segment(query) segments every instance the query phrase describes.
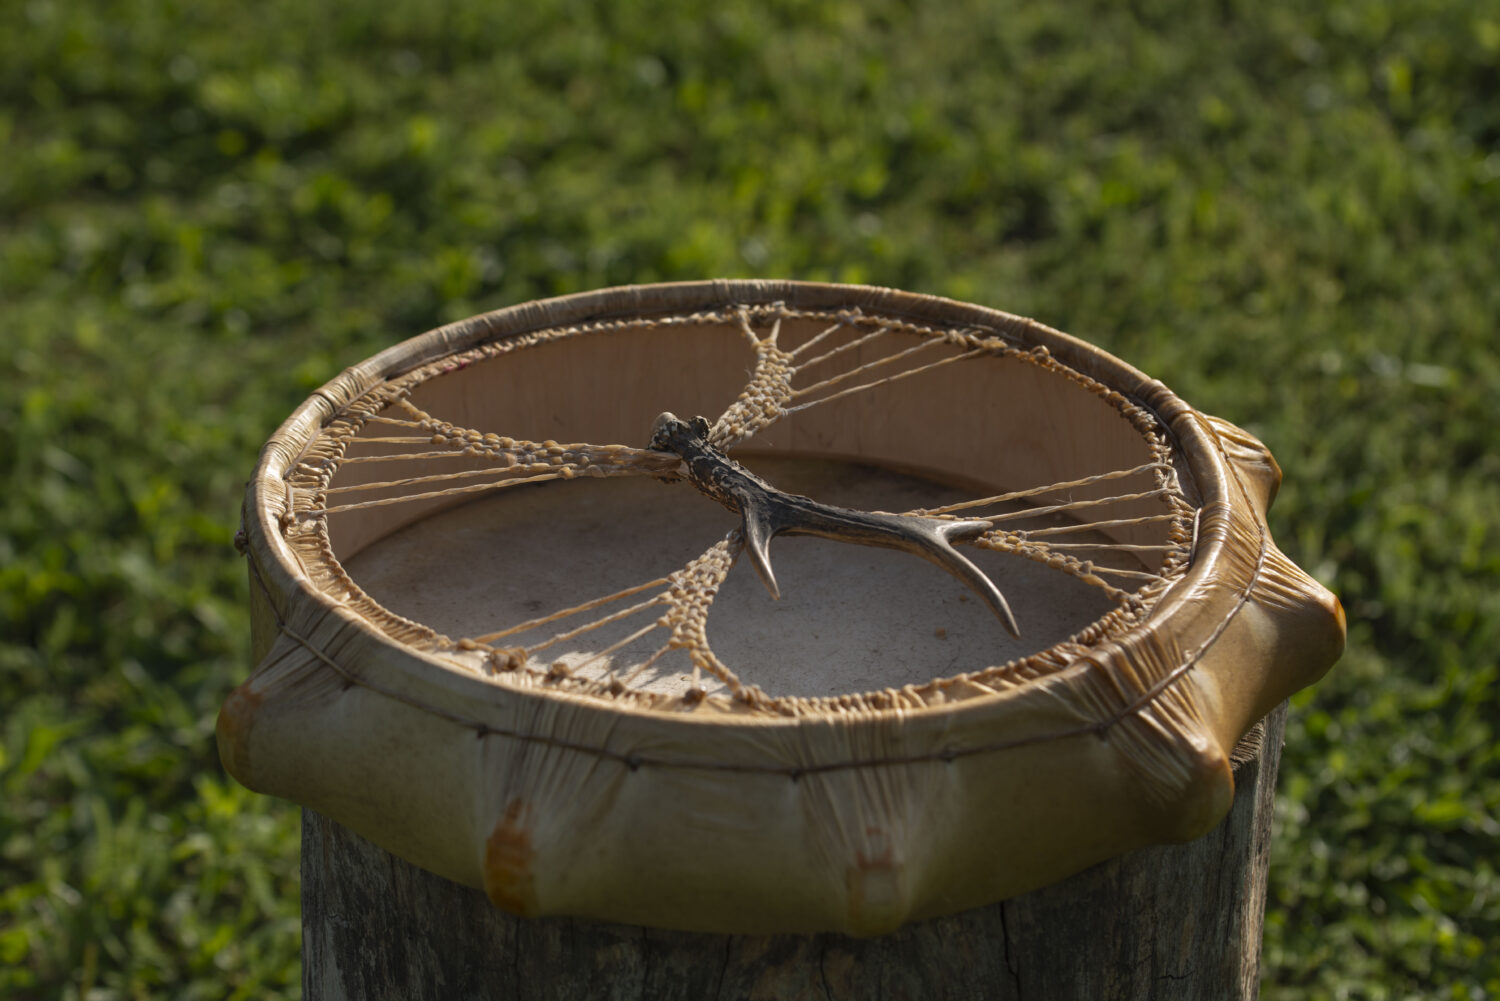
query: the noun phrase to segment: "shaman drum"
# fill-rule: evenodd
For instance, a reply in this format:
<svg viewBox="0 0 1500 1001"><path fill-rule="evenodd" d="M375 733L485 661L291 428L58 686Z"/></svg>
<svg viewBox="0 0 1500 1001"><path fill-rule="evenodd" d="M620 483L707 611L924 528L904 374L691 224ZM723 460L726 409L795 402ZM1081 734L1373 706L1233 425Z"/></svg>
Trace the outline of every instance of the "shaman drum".
<svg viewBox="0 0 1500 1001"><path fill-rule="evenodd" d="M503 909L714 932L878 932L1029 891L1129 849L1206 833L1231 804L1233 747L1272 706L1324 674L1343 648L1338 601L1276 550L1263 518L1281 476L1266 448L1240 429L1192 409L1161 384L1076 338L981 306L881 289L788 282L708 282L614 289L507 308L420 335L346 371L305 402L266 444L244 510L258 668L226 701L217 731L224 764L246 786L303 803L429 871L481 888Z"/></svg>

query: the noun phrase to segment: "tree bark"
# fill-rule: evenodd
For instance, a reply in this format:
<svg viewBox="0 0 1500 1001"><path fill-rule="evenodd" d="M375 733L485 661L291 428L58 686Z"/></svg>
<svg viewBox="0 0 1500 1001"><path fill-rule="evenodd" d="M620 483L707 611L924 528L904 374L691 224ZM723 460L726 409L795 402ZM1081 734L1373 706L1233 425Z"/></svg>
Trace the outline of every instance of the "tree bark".
<svg viewBox="0 0 1500 1001"><path fill-rule="evenodd" d="M1259 753L1236 770L1237 793L1231 812L1215 830L1193 843L1145 849L1105 862L1058 884L994 905L906 927L880 939L855 939L833 934L806 936L733 936L676 932L562 918L519 919L494 908L482 893L417 869L311 811L304 810L302 877L304 996L310 1001L494 999L508 1001L818 999L996 999L1002 1001L1249 999L1256 998L1275 784L1286 712L1284 704L1266 717Z"/></svg>

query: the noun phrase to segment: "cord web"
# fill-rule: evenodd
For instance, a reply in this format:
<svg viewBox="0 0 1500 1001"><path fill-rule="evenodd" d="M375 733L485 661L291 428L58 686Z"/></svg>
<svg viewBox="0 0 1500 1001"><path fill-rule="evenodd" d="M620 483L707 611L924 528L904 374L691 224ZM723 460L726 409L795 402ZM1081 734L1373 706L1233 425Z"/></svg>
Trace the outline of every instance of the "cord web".
<svg viewBox="0 0 1500 1001"><path fill-rule="evenodd" d="M1179 484L1168 440L1155 415L1058 362L1041 349L1024 350L992 331L936 329L853 311L805 313L776 304L677 317L612 321L536 333L486 345L406 374L349 405L301 459L289 481L288 539L301 539L336 566L327 535L329 520L349 511L497 492L520 485L589 477L679 477L678 456L622 444L538 441L463 426L421 409L409 398L413 388L448 371L551 339L651 325L716 323L734 328L754 351L755 364L739 397L711 423L709 442L726 452L792 415L980 357L1011 357L1055 372L1109 399L1145 438L1152 458L1124 468L898 514L990 523L990 529L968 543L976 548L1013 555L1072 576L1105 594L1116 609L1093 628L1106 630L1137 619L1149 601L1185 570L1190 554L1194 513ZM691 707L704 699L706 677L748 706L786 712L789 700L769 698L716 657L706 624L715 597L744 547L735 531L672 573L527 620L464 638L429 637L432 648L476 656L490 675L521 672L620 696L662 670L691 677L682 701ZM615 628L626 630L580 660L544 662L553 649L592 634L613 637ZM1161 523L1161 542L1129 543L1112 539L1103 529ZM822 327L793 346L781 343L786 320L821 320ZM381 474L368 482L338 482L338 468L372 466ZM1019 670L1013 665L983 666L971 676L979 680ZM1116 483L1125 488L1105 496L1074 496L1080 489ZM1121 516L1121 505L1154 504L1155 513ZM431 464L451 462L460 468L432 473ZM425 470L401 476L402 468L417 461Z"/></svg>

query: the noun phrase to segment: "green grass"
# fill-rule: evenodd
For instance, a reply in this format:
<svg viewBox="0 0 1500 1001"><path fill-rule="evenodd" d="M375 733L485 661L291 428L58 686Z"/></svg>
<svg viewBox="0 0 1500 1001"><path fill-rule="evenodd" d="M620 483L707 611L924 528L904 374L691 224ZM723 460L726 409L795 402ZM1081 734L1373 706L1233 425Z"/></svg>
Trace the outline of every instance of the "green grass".
<svg viewBox="0 0 1500 1001"><path fill-rule="evenodd" d="M863 281L955 296L1027 314L1097 342L1267 441L1288 473L1272 526L1288 553L1340 593L1350 613L1350 652L1323 684L1296 699L1282 776L1265 949L1268 999L1500 997L1500 692L1500 445L1492 405L1500 394L1500 12L1484 0L1297 3L723 2L714 6L554 3L500 5L17 0L0 8L0 533L0 992L10 998L281 997L299 993L295 809L239 789L218 767L211 734L218 703L247 670L246 581L231 548L241 488L268 433L316 384L387 344L453 318L538 296L619 283L723 275Z"/></svg>

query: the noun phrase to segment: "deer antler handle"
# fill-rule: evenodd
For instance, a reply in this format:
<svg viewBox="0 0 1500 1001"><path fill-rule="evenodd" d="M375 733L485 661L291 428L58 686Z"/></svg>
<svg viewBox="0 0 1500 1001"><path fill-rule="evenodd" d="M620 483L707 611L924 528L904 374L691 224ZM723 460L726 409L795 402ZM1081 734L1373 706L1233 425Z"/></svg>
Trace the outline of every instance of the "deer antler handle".
<svg viewBox="0 0 1500 1001"><path fill-rule="evenodd" d="M992 527L986 520L956 521L924 517L865 512L823 504L806 497L780 491L731 459L708 442L709 424L702 416L685 422L668 412L655 419L649 449L674 453L683 460L687 478L699 491L741 516L741 537L755 569L773 599L780 595L768 557L769 541L777 535L809 535L843 542L892 549L917 555L943 568L980 596L1013 636L1020 638L1017 623L1002 593L979 568L953 548L952 542L974 539Z"/></svg>

